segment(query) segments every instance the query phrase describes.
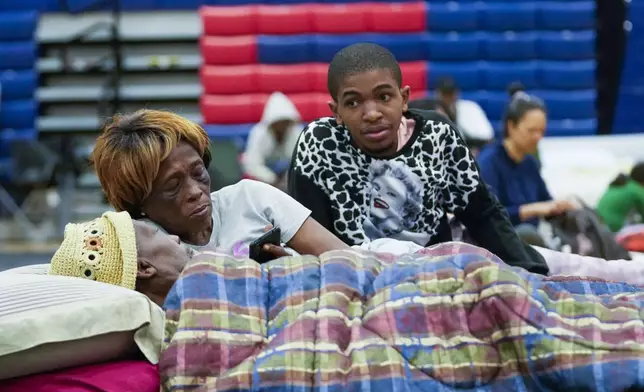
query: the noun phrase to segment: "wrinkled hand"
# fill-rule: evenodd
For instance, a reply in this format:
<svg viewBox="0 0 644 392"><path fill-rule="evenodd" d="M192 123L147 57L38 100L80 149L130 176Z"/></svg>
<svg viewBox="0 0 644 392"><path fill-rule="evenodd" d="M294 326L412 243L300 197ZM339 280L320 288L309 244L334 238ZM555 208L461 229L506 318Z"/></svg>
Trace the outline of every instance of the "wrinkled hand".
<svg viewBox="0 0 644 392"><path fill-rule="evenodd" d="M276 258L278 258L286 256L290 256L290 252L289 254L284 247L271 244L266 244L263 246L263 250L272 255Z"/></svg>
<svg viewBox="0 0 644 392"><path fill-rule="evenodd" d="M263 250L272 255L276 258L278 258L291 255L284 247L271 244L265 244L262 248ZM270 231L273 227L272 223L264 227L264 232Z"/></svg>
<svg viewBox="0 0 644 392"><path fill-rule="evenodd" d="M536 203L532 207L536 213L537 216L546 217L560 215L568 211L573 210L577 208L575 204L570 201L566 200L553 200L549 201Z"/></svg>

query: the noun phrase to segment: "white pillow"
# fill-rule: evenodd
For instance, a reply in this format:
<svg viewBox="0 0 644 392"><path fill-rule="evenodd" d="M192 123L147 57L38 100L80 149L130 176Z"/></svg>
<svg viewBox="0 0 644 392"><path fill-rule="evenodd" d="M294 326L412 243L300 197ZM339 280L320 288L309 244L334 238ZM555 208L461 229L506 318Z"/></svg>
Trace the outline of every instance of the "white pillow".
<svg viewBox="0 0 644 392"><path fill-rule="evenodd" d="M11 269L0 272L0 274L7 273L33 274L42 275L47 275L49 271L50 264L32 264L34 265L29 265L21 267Z"/></svg>
<svg viewBox="0 0 644 392"><path fill-rule="evenodd" d="M158 363L164 331L164 311L140 293L120 287L77 278L43 275L6 271L0 274L0 380L14 377L111 360L124 357L138 348L151 363Z"/></svg>

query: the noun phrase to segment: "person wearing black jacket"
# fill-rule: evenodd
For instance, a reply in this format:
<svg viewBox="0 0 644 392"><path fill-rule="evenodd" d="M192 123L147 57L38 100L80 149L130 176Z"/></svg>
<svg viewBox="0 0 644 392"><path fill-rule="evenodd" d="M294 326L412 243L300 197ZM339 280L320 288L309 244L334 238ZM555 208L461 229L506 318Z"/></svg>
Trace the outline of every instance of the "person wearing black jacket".
<svg viewBox="0 0 644 392"><path fill-rule="evenodd" d="M399 64L388 50L378 45L362 43L349 46L337 53L330 64L328 72L328 87L332 100L329 104L335 116L316 120L308 124L298 140L289 175L289 194L312 211L312 217L350 246L382 238L392 238L427 246L452 240L446 213L452 213L465 225L473 239L481 246L494 253L510 265L522 267L531 272L547 274L548 268L542 256L519 239L502 207L481 179L475 160L453 124L444 116L435 111L408 110L409 86L403 86Z"/></svg>

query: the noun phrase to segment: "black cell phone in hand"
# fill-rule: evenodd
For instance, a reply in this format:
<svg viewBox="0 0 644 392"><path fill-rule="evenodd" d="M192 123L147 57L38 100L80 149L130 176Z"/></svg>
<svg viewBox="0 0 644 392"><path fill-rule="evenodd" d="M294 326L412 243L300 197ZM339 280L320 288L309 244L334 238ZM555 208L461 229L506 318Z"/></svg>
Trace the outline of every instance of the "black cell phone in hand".
<svg viewBox="0 0 644 392"><path fill-rule="evenodd" d="M252 242L249 247L249 254L250 258L261 264L265 263L276 258L274 255L265 251L263 248L264 245L269 244L281 246L281 231L279 227L274 227L259 238Z"/></svg>

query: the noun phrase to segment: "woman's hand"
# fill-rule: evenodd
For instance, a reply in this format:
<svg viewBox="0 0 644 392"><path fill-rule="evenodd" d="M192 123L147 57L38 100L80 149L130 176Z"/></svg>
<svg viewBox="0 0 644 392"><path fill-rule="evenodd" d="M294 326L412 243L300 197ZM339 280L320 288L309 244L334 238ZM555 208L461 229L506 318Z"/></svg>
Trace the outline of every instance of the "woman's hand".
<svg viewBox="0 0 644 392"><path fill-rule="evenodd" d="M318 256L323 253L331 250L348 249L348 246L316 221L309 216L305 221L292 239L288 242L288 246L297 252L302 255L311 255Z"/></svg>
<svg viewBox="0 0 644 392"><path fill-rule="evenodd" d="M539 218L543 218L558 214L559 207L557 206L557 202L553 201L546 201L544 202L539 202L527 204L521 206L520 211L521 219L525 221L536 217Z"/></svg>
<svg viewBox="0 0 644 392"><path fill-rule="evenodd" d="M264 244L262 248L264 251L272 255L276 258L278 258L291 255L284 247L272 244ZM264 232L270 231L273 227L272 223L264 227Z"/></svg>
<svg viewBox="0 0 644 392"><path fill-rule="evenodd" d="M265 244L262 248L263 250L272 255L276 258L278 258L286 256L291 256L291 255L284 247L271 244Z"/></svg>
<svg viewBox="0 0 644 392"><path fill-rule="evenodd" d="M544 218L559 215L571 210L573 210L577 208L575 204L567 200L553 200L549 201L532 203L521 206L520 211L522 220L528 220L535 217Z"/></svg>

